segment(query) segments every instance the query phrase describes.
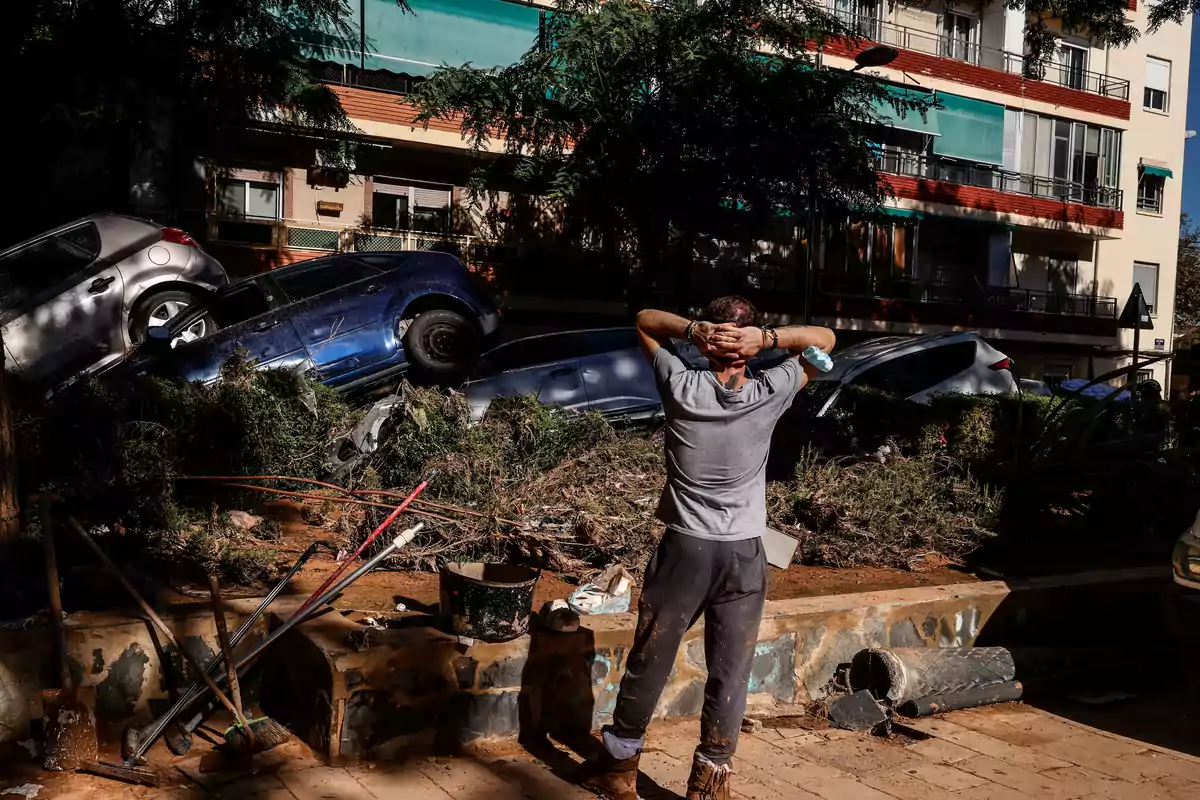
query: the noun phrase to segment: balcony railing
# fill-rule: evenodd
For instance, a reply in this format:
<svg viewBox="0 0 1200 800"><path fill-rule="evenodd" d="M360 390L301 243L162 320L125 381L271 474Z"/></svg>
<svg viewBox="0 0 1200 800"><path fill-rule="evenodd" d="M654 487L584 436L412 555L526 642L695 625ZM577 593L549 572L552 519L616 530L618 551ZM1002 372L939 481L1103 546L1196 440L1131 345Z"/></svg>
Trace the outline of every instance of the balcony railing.
<svg viewBox="0 0 1200 800"><path fill-rule="evenodd" d="M975 41L915 29L893 24L868 15L834 11L834 15L865 39L916 52L923 53L1014 74L1080 91L1121 100L1129 100L1130 81L1064 64L1035 62L1024 55L982 45Z"/></svg>
<svg viewBox="0 0 1200 800"><path fill-rule="evenodd" d="M1117 298L1010 287L986 287L964 283L894 277L882 279L866 274L857 276L823 272L817 274L817 293L832 296L868 298L878 300L903 300L925 304L944 304L962 307L966 310L1028 313L1108 319L1115 319L1117 315Z"/></svg>
<svg viewBox="0 0 1200 800"><path fill-rule="evenodd" d="M1006 193L1045 198L1104 208L1120 209L1122 205L1122 190L1114 188L1012 172L995 166L961 161L934 156L925 156L893 150L883 150L876 153L876 168L881 172L915 177L975 187L988 188Z"/></svg>

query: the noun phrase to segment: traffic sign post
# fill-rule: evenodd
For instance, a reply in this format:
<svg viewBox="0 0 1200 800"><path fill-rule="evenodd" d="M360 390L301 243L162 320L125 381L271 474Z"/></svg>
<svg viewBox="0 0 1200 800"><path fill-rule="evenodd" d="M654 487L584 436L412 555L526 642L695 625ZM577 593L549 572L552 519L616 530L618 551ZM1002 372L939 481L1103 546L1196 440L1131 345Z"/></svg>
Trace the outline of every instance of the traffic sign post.
<svg viewBox="0 0 1200 800"><path fill-rule="evenodd" d="M1137 381L1137 369L1139 361L1140 341L1140 330L1153 330L1153 323L1150 313L1139 284L1135 283L1128 299L1119 318L1119 329L1132 329L1134 333L1132 367L1127 382L1132 394Z"/></svg>

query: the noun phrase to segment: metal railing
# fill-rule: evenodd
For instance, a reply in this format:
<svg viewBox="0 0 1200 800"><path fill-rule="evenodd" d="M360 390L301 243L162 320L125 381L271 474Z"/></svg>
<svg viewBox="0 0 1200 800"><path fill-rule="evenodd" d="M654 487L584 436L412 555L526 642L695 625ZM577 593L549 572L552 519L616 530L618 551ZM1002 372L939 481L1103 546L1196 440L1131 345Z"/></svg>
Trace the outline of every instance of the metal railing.
<svg viewBox="0 0 1200 800"><path fill-rule="evenodd" d="M1122 190L1114 188L1012 172L996 166L962 161L935 156L925 156L894 150L876 151L875 164L880 172L909 176L975 187L995 189L1000 192L1045 198L1097 207L1118 209L1122 207Z"/></svg>
<svg viewBox="0 0 1200 800"><path fill-rule="evenodd" d="M1058 63L1035 61L1027 56L983 45L978 42L893 24L870 15L831 10L832 14L863 38L902 49L931 55L1008 73L1114 99L1129 100L1130 81ZM977 22L976 37L981 26Z"/></svg>
<svg viewBox="0 0 1200 800"><path fill-rule="evenodd" d="M1000 311L1109 319L1117 317L1117 298L1014 287L984 287L977 283L897 277L882 278L870 274L850 275L822 271L817 273L816 289L818 294L886 300L907 300L919 303L937 303Z"/></svg>

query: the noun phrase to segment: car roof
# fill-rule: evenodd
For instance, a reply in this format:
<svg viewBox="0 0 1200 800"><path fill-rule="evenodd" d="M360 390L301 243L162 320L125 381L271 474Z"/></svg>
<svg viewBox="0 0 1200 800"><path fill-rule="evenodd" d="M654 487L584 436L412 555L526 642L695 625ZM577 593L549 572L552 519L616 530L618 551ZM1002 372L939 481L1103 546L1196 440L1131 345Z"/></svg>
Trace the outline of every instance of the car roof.
<svg viewBox="0 0 1200 800"><path fill-rule="evenodd" d="M868 340L832 353L833 367L829 372L820 373L813 377L813 381L829 381L840 380L865 369L874 364L907 351L920 349L929 345L943 345L965 340L982 340L976 331L953 331L913 337L894 336Z"/></svg>
<svg viewBox="0 0 1200 800"><path fill-rule="evenodd" d="M515 338L501 343L484 354L484 356L498 351L506 347L516 344L542 340L570 335L609 333L613 332L630 333L636 332L636 328L632 326L613 326L615 327L576 329L550 332Z"/></svg>
<svg viewBox="0 0 1200 800"><path fill-rule="evenodd" d="M103 231L106 222L118 221L140 223L158 228L162 227L156 223L137 217L109 212L96 212L41 232L31 237L0 250L0 259L31 244L46 237L66 231L86 222L95 222L102 233L102 249L101 256L106 255L103 239Z"/></svg>

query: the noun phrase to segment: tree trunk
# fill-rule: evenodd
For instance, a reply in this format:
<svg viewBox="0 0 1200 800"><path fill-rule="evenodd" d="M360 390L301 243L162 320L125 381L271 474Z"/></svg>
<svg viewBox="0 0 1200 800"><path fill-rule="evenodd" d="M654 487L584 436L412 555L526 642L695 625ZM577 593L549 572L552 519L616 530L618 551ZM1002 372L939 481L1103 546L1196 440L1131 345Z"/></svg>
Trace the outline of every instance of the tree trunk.
<svg viewBox="0 0 1200 800"><path fill-rule="evenodd" d="M20 526L20 515L17 495L16 450L8 392L3 342L0 336L0 547L13 542L19 534Z"/></svg>

